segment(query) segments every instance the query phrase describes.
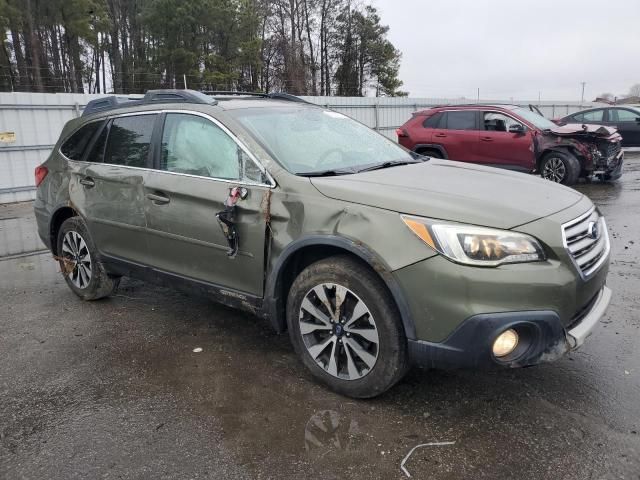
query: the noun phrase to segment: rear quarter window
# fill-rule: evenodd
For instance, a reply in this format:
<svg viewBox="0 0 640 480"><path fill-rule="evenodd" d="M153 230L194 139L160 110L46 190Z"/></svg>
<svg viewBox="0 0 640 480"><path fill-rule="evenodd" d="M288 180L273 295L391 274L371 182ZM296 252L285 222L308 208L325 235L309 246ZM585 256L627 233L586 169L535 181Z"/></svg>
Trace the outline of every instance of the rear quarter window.
<svg viewBox="0 0 640 480"><path fill-rule="evenodd" d="M78 130L67 140L63 143L60 149L63 155L72 160L80 160L83 158L84 152L93 137L103 122L101 121L96 121L85 125Z"/></svg>

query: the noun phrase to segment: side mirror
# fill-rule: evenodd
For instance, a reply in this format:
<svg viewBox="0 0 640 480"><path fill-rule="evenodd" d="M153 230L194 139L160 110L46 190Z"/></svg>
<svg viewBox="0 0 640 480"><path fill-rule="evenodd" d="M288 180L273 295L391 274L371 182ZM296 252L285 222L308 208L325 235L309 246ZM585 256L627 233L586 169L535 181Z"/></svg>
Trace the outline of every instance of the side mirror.
<svg viewBox="0 0 640 480"><path fill-rule="evenodd" d="M513 124L508 128L509 133L522 134L525 132L525 128L523 125L519 124Z"/></svg>

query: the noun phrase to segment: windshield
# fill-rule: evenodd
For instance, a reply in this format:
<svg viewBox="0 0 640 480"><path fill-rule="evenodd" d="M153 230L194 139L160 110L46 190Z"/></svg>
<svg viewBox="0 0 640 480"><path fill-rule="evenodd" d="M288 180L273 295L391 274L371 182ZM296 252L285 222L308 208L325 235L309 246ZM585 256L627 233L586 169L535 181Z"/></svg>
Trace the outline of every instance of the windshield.
<svg viewBox="0 0 640 480"><path fill-rule="evenodd" d="M552 122L539 114L527 109L521 108L514 108L512 111L536 127L542 130L547 130L558 126Z"/></svg>
<svg viewBox="0 0 640 480"><path fill-rule="evenodd" d="M238 109L230 112L254 137L267 150L290 172L296 174L310 174L326 171L333 171L341 173L354 173L363 167L390 162L415 161L413 157L402 147L365 126L339 113L307 106Z"/></svg>

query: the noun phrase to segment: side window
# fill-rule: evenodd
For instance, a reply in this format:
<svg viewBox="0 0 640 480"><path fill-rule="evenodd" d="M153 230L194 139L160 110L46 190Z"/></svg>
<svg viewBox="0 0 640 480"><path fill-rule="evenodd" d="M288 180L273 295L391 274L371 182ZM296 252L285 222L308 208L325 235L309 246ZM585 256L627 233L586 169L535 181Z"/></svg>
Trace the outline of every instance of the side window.
<svg viewBox="0 0 640 480"><path fill-rule="evenodd" d="M522 124L511 117L507 115L501 113L495 112L483 112L483 120L484 130L489 131L495 131L508 132L510 127L517 124L522 126Z"/></svg>
<svg viewBox="0 0 640 480"><path fill-rule="evenodd" d="M121 117L115 118L112 122L109 131L108 139L105 156L105 163L143 168L148 166L147 161L149 154L150 142L155 120L158 115L153 114L149 115L141 115Z"/></svg>
<svg viewBox="0 0 640 480"><path fill-rule="evenodd" d="M93 145L86 159L87 161L91 162L102 163L104 160L104 156L106 143L109 130L109 125L106 125L102 130Z"/></svg>
<svg viewBox="0 0 640 480"><path fill-rule="evenodd" d="M248 180L258 182L263 182L262 172L231 137L220 128L208 119L195 115L174 113L170 113L166 115L162 138L162 151L160 169L165 171L189 174L221 179L236 180Z"/></svg>
<svg viewBox="0 0 640 480"><path fill-rule="evenodd" d="M423 127L426 128L438 128L439 123L443 115L442 113L438 112L425 119L423 123Z"/></svg>
<svg viewBox="0 0 640 480"><path fill-rule="evenodd" d="M61 152L68 158L72 160L81 160L83 156L84 151L90 142L90 141L103 122L101 121L94 121L82 127L77 131L67 140L61 145Z"/></svg>
<svg viewBox="0 0 640 480"><path fill-rule="evenodd" d="M588 122L600 122L603 120L603 116L604 110L600 109L592 111L588 112L583 113L583 121Z"/></svg>
<svg viewBox="0 0 640 480"><path fill-rule="evenodd" d="M580 122L584 122L584 114L580 113L579 113L570 117L571 121Z"/></svg>
<svg viewBox="0 0 640 480"><path fill-rule="evenodd" d="M454 130L476 130L476 111L448 111L447 114L447 129Z"/></svg>
<svg viewBox="0 0 640 480"><path fill-rule="evenodd" d="M633 112L629 110L623 109L611 109L609 112L611 118L610 121L615 122L636 122L639 117L640 119L640 112Z"/></svg>

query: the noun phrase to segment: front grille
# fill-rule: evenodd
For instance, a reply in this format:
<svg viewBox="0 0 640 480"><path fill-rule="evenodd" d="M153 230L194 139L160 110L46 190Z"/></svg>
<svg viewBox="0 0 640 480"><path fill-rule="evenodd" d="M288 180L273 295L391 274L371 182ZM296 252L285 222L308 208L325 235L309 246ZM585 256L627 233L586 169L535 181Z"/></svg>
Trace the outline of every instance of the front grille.
<svg viewBox="0 0 640 480"><path fill-rule="evenodd" d="M609 161L615 159L620 152L622 147L621 146L621 141L615 142L609 142L601 143L598 148L604 160Z"/></svg>
<svg viewBox="0 0 640 480"><path fill-rule="evenodd" d="M608 255L610 247L608 233L604 217L600 216L594 208L585 214L567 223L562 226L563 232L564 245L583 278L588 277L597 270Z"/></svg>

